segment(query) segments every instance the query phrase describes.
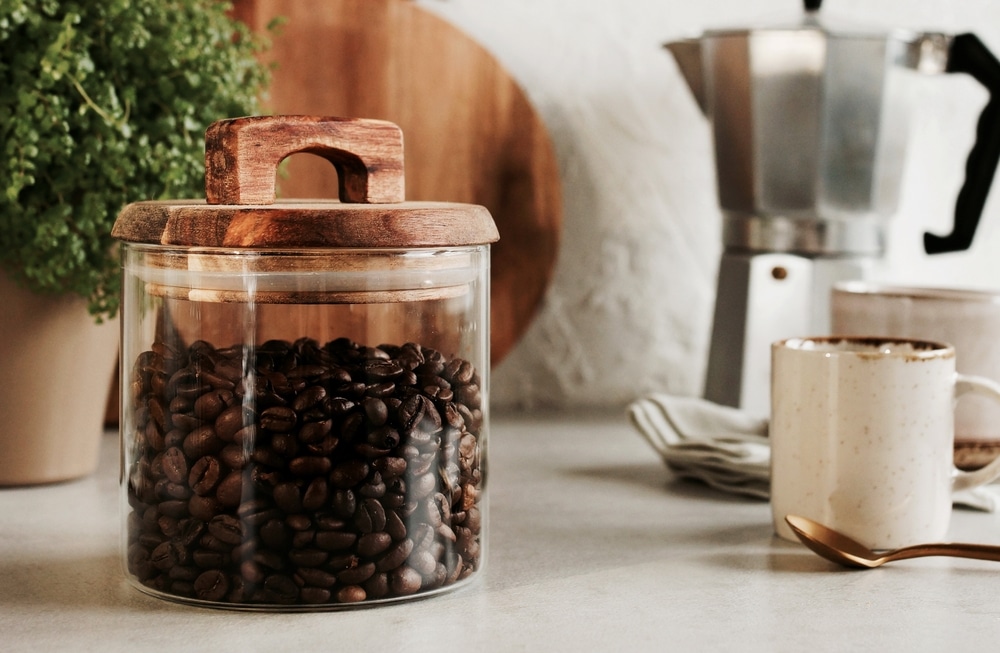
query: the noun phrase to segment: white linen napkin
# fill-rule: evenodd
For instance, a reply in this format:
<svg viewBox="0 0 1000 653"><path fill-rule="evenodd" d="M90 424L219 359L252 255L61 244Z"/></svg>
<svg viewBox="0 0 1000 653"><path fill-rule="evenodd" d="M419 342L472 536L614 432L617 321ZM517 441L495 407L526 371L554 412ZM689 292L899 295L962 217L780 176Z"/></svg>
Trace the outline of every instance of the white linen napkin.
<svg viewBox="0 0 1000 653"><path fill-rule="evenodd" d="M714 488L731 493L764 500L769 499L770 447L767 437L768 420L753 417L735 408L719 405L702 399L661 394L653 394L630 403L626 413L631 423L660 455L671 470L680 477L698 480ZM994 513L1000 503L999 488L991 485L953 494L954 505Z"/></svg>

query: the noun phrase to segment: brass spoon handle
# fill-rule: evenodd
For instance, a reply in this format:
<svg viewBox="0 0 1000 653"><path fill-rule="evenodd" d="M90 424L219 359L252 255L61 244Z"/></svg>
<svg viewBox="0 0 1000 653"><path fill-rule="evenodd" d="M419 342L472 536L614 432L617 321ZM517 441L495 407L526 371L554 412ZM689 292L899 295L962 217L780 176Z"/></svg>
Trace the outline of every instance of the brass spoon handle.
<svg viewBox="0 0 1000 653"><path fill-rule="evenodd" d="M911 546L899 549L886 556L890 560L898 560L930 556L942 556L968 558L995 561L1000 561L1000 546L962 543L947 543L943 544L928 544Z"/></svg>

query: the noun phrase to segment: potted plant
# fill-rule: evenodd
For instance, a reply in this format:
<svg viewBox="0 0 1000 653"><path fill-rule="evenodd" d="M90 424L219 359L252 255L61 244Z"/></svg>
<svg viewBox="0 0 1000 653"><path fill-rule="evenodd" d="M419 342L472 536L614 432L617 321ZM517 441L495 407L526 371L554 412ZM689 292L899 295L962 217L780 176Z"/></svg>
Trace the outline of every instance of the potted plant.
<svg viewBox="0 0 1000 653"><path fill-rule="evenodd" d="M219 118L259 113L259 98L269 79L257 57L267 43L229 15L229 3L201 0L0 0L0 213L0 388L0 485L55 481L84 475L94 470L118 339L116 320L120 291L118 250L109 233L119 210L130 201L204 195L204 130Z"/></svg>

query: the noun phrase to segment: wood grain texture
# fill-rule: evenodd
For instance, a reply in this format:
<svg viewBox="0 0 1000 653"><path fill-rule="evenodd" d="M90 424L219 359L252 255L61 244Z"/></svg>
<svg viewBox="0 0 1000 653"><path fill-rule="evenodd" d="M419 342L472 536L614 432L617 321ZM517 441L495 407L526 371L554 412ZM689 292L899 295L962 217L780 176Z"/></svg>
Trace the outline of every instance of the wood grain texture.
<svg viewBox="0 0 1000 653"><path fill-rule="evenodd" d="M554 268L562 222L562 203L558 169L548 133L522 90L490 54L454 26L404 0L236 0L233 13L254 29L261 30L276 16L286 18L267 58L276 65L267 108L273 113L347 116L388 120L402 127L406 143L405 170L407 199L468 203L486 206L495 220L501 237L492 250L491 360L496 363L510 351L531 322L543 298ZM286 172L277 183L282 198L337 197L338 189L330 164L314 156L296 155L288 159Z"/></svg>
<svg viewBox="0 0 1000 653"><path fill-rule="evenodd" d="M403 136L399 127L389 122L366 119L294 115L244 117L220 120L212 124L206 132L205 179L206 197L208 204L272 204L276 198L275 181L279 163L296 152L314 154L330 162L337 171L339 199L345 202L378 203L399 203L405 200Z"/></svg>
<svg viewBox="0 0 1000 653"><path fill-rule="evenodd" d="M155 202L139 202L128 205L121 213L112 231L113 237L126 242L201 247L267 248L335 248L440 247L478 245L495 242L499 235L490 214L483 206L437 202L409 202L398 204L346 204L337 202L293 201L268 205L214 205L205 203Z"/></svg>

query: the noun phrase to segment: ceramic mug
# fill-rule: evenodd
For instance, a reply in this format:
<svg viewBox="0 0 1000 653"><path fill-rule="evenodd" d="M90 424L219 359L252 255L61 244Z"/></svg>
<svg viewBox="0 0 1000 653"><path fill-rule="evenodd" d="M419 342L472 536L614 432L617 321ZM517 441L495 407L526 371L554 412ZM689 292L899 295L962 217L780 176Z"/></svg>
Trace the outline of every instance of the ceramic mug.
<svg viewBox="0 0 1000 653"><path fill-rule="evenodd" d="M947 532L952 508L952 492L988 483L1000 476L1000 459L974 472L956 470L953 465L954 407L957 397L975 392L1000 403L1000 384L987 379L956 374L954 348L948 344L922 340L854 337L792 338L772 344L771 503L776 534L791 541L797 539L783 519L789 513L811 518L843 532L872 548L888 548L943 539Z"/></svg>
<svg viewBox="0 0 1000 653"><path fill-rule="evenodd" d="M831 332L840 335L886 336L938 340L950 343L955 347L957 370L961 373L1000 379L1000 292L941 288L923 288L854 281L837 284L832 291L830 303ZM955 426L955 462L961 469L974 469L986 464L1000 455L1000 406L984 397L971 397L962 401L956 409Z"/></svg>

